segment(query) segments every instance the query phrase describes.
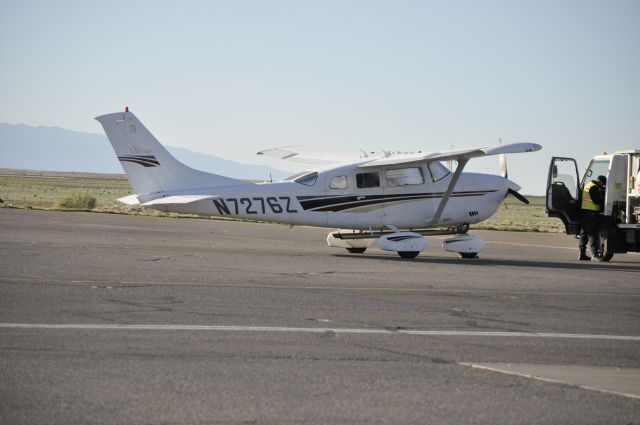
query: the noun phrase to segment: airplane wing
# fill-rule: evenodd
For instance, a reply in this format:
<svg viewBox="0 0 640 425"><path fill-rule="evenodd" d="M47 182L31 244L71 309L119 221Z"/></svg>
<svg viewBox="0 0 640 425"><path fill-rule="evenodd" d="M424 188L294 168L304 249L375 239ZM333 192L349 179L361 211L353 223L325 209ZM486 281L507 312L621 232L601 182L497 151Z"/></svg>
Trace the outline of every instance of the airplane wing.
<svg viewBox="0 0 640 425"><path fill-rule="evenodd" d="M362 168L427 161L435 161L469 159L476 157L513 153L533 152L541 149L541 146L533 143L515 143L511 144L501 144L496 146L426 153L402 153L382 154L375 152L369 153L350 150L340 151L334 151L308 148L300 146L290 146L261 150L256 154L263 155L294 162L312 165L325 165L363 161L358 166Z"/></svg>
<svg viewBox="0 0 640 425"><path fill-rule="evenodd" d="M128 205L136 205L149 206L149 207L165 205L187 204L199 201L221 198L219 195L195 195L191 194L181 195L176 195L160 197L141 203L138 195L133 194L119 199L117 200Z"/></svg>
<svg viewBox="0 0 640 425"><path fill-rule="evenodd" d="M458 150L447 151L439 153L418 153L390 155L384 158L375 159L358 165L359 168L366 168L387 165L402 164L425 161L429 162L433 161L454 160L463 160L467 161L472 158L486 156L513 153L520 153L537 151L541 149L540 145L532 143L515 143L511 144L503 144L490 147L475 148Z"/></svg>
<svg viewBox="0 0 640 425"><path fill-rule="evenodd" d="M363 152L349 151L350 150L340 151L334 151L308 148L301 146L288 146L262 150L257 152L257 155L263 155L298 163L313 165L322 165L337 164L347 162L352 162L359 159L363 156Z"/></svg>

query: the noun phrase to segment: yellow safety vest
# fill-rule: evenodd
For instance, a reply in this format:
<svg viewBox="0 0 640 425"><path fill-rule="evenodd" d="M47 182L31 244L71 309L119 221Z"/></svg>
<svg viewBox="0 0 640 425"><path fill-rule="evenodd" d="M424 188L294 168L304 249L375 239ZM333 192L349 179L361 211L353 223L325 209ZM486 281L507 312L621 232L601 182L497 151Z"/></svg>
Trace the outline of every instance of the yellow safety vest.
<svg viewBox="0 0 640 425"><path fill-rule="evenodd" d="M583 189L582 198L581 209L591 211L599 212L601 208L598 204L594 203L590 195L589 191L592 187L597 185L592 181L585 185Z"/></svg>

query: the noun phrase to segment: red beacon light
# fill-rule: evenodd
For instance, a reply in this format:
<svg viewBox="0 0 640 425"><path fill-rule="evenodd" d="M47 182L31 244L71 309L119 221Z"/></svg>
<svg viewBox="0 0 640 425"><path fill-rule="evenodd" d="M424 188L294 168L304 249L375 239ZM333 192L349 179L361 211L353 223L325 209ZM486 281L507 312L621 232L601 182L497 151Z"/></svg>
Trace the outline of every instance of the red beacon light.
<svg viewBox="0 0 640 425"><path fill-rule="evenodd" d="M128 106L125 106L125 112L129 112L129 110Z"/></svg>

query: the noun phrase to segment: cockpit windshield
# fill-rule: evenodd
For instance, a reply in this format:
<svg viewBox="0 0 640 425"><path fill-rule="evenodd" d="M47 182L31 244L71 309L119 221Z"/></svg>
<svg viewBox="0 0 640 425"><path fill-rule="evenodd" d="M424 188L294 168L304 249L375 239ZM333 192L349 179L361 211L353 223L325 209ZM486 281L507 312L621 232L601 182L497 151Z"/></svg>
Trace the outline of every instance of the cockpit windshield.
<svg viewBox="0 0 640 425"><path fill-rule="evenodd" d="M451 173L449 169L440 162L438 161L428 162L428 167L434 182L441 180L447 176Z"/></svg>
<svg viewBox="0 0 640 425"><path fill-rule="evenodd" d="M298 178L305 175L311 173L308 171L301 171L283 179L283 181L293 181Z"/></svg>

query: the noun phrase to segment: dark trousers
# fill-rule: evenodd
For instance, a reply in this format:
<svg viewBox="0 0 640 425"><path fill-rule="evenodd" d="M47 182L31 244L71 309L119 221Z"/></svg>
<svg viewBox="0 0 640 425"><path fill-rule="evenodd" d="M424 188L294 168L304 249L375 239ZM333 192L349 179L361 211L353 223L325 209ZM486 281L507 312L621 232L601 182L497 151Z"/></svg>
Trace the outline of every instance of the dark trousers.
<svg viewBox="0 0 640 425"><path fill-rule="evenodd" d="M598 230L600 222L600 218L599 213L593 212L587 212L583 211L581 215L581 230L579 242L579 248L581 253L585 252L589 243L593 251L594 245L598 239Z"/></svg>

